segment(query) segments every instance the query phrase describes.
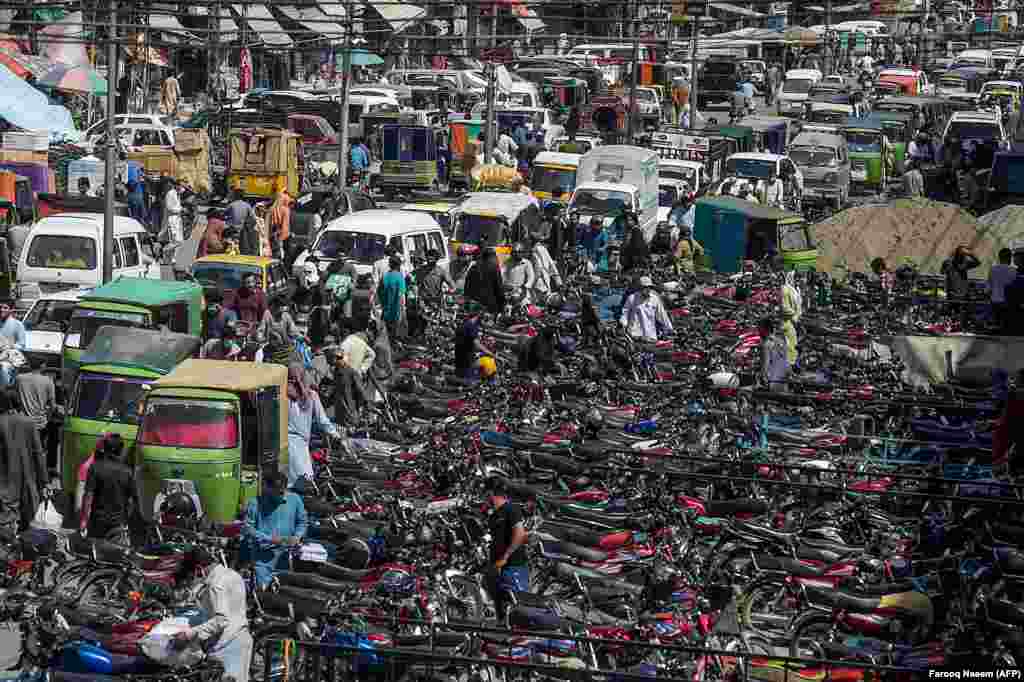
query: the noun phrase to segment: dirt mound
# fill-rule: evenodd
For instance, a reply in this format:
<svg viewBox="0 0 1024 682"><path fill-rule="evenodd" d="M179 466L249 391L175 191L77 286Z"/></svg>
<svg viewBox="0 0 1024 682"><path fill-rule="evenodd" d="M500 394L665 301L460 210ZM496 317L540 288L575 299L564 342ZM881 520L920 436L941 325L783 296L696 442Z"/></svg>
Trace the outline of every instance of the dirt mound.
<svg viewBox="0 0 1024 682"><path fill-rule="evenodd" d="M990 213L983 215L978 219L979 227L1001 247L1024 241L1024 206L1018 205L1006 205Z"/></svg>
<svg viewBox="0 0 1024 682"><path fill-rule="evenodd" d="M868 272L870 263L875 257L883 257L893 268L905 263L913 263L924 273L939 273L942 263L960 243L972 248L985 267L994 260L1002 242L996 239L972 216L955 205L920 199L900 199L888 203L850 208L813 227L819 250L818 267L841 279L848 272Z"/></svg>

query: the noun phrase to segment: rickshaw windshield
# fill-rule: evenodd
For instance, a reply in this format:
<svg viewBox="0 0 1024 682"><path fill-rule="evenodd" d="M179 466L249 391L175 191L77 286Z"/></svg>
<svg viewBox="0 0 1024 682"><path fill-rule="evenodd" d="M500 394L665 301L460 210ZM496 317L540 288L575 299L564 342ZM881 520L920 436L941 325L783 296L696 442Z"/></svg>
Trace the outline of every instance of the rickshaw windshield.
<svg viewBox="0 0 1024 682"><path fill-rule="evenodd" d="M833 149L821 147L796 147L789 150L789 155L792 161L799 166L812 166L816 167L831 166L836 164L836 155Z"/></svg>
<svg viewBox="0 0 1024 682"><path fill-rule="evenodd" d="M373 263L383 258L385 249L385 236L377 234L337 230L330 230L322 233L311 251L317 255L332 259L343 258L350 258L365 263Z"/></svg>
<svg viewBox="0 0 1024 682"><path fill-rule="evenodd" d="M39 329L44 326L51 325L61 328L68 324L73 313L76 303L72 301L50 300L39 300L29 311L23 321L26 329Z"/></svg>
<svg viewBox="0 0 1024 682"><path fill-rule="evenodd" d="M496 216L488 216L473 214L461 214L455 242L474 244L486 247L492 247L508 241L507 231L507 224L504 219Z"/></svg>
<svg viewBox="0 0 1024 682"><path fill-rule="evenodd" d="M659 185L658 202L659 207L672 207L676 201L679 195L676 187L671 185Z"/></svg>
<svg viewBox="0 0 1024 682"><path fill-rule="evenodd" d="M535 165L530 180L530 186L534 191L552 193L557 189L567 195L571 193L575 185L577 173L575 169L564 169L541 165Z"/></svg>
<svg viewBox="0 0 1024 682"><path fill-rule="evenodd" d="M104 326L135 327L147 327L148 315L141 313L131 313L90 310L76 310L72 315L71 320L65 341L66 345L73 348L86 348L91 344L98 330Z"/></svg>
<svg viewBox="0 0 1024 682"><path fill-rule="evenodd" d="M800 251L809 249L811 247L806 228L806 223L801 222L780 226L780 239L782 251Z"/></svg>
<svg viewBox="0 0 1024 682"><path fill-rule="evenodd" d="M782 92L789 94L805 94L809 93L814 83L811 79L786 79L783 85Z"/></svg>
<svg viewBox="0 0 1024 682"><path fill-rule="evenodd" d="M950 124L946 132L947 139L952 138L957 138L961 140L993 140L999 138L999 130L997 126L991 124L966 122L958 121Z"/></svg>
<svg viewBox="0 0 1024 682"><path fill-rule="evenodd" d="M689 183L691 187L695 187L696 171L694 168L682 167L665 167L659 166L658 172L660 177L667 179L672 179L685 181Z"/></svg>
<svg viewBox="0 0 1024 682"><path fill-rule="evenodd" d="M242 279L247 275L255 275L259 278L262 274L259 267L219 263L212 263L196 262L193 267L193 276L198 283L205 287L215 287L222 290L235 290L241 287Z"/></svg>
<svg viewBox="0 0 1024 682"><path fill-rule="evenodd" d="M848 131L845 136L847 140L847 143L851 152L881 152L881 139L879 135L866 132Z"/></svg>
<svg viewBox="0 0 1024 682"><path fill-rule="evenodd" d="M138 406L143 396L143 387L147 382L140 379L121 378L95 374L84 373L79 376L76 386L77 393L74 416L81 419L126 424L139 424Z"/></svg>
<svg viewBox="0 0 1024 682"><path fill-rule="evenodd" d="M736 159L734 158L727 161L727 174L740 177L766 179L770 177L774 172L776 168L775 161L755 159Z"/></svg>
<svg viewBox="0 0 1024 682"><path fill-rule="evenodd" d="M891 141L898 142L904 142L909 138L905 127L902 123L895 122L889 123L884 121L883 126L886 135Z"/></svg>
<svg viewBox="0 0 1024 682"><path fill-rule="evenodd" d="M140 431L140 442L147 445L217 449L228 449L237 447L239 441L237 412L233 403L226 401L156 397L146 401L145 413Z"/></svg>
<svg viewBox="0 0 1024 682"><path fill-rule="evenodd" d="M591 214L601 214L605 215L633 208L630 195L624 192L601 190L581 190L576 193L573 204L576 211Z"/></svg>

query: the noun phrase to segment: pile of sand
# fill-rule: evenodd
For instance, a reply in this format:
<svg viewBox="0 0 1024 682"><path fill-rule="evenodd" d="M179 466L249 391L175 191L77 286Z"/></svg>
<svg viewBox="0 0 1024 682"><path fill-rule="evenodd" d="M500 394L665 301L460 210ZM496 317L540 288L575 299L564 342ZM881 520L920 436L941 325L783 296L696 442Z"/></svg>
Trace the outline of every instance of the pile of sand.
<svg viewBox="0 0 1024 682"><path fill-rule="evenodd" d="M993 236L1004 231L986 229L972 216L956 205L921 199L900 199L891 202L848 209L813 227L819 250L818 269L830 272L834 277L842 279L847 272L868 272L870 263L876 257L884 257L892 269L906 263L912 263L923 273L939 273L942 263L960 243L968 245L982 262L987 275L987 265L995 260L999 249L1006 242Z"/></svg>

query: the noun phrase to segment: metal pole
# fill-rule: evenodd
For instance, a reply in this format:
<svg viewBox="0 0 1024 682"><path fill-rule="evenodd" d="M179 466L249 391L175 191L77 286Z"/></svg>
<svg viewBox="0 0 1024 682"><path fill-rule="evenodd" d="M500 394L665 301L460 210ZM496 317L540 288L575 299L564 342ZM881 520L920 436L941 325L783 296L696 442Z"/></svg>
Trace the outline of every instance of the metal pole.
<svg viewBox="0 0 1024 682"><path fill-rule="evenodd" d="M690 129L694 128L698 117L697 74L697 60L699 31L700 15L695 15L691 17L692 26L691 35L691 65L689 98L690 110Z"/></svg>
<svg viewBox="0 0 1024 682"><path fill-rule="evenodd" d="M490 61L487 65L488 85L486 92L485 137L485 142L484 159L486 165L492 163L492 152L495 142L494 138L495 102L495 93L497 85L496 80L496 64Z"/></svg>
<svg viewBox="0 0 1024 682"><path fill-rule="evenodd" d="M637 111L636 90L638 82L639 60L639 34L637 17L638 11L638 5L634 2L633 7L631 26L633 37L632 74L629 101L627 139L630 143L633 141L636 122L639 112Z"/></svg>
<svg viewBox="0 0 1024 682"><path fill-rule="evenodd" d="M345 44L342 65L342 81L340 97L339 128L338 173L336 180L337 191L341 192L344 188L347 177L349 131L348 116L350 93L350 79L353 21L353 3L349 0L346 6L346 27Z"/></svg>
<svg viewBox="0 0 1024 682"><path fill-rule="evenodd" d="M107 89L106 133L107 143L104 188L105 205L104 210L103 253L102 274L104 283L111 282L113 271L115 190L116 161L115 118L117 73L116 10L116 0L110 0L109 9Z"/></svg>
<svg viewBox="0 0 1024 682"><path fill-rule="evenodd" d="M832 0L826 0L826 40L824 62L826 76L833 73L831 68L832 62L832 52L833 46L832 31L831 27L832 23Z"/></svg>
<svg viewBox="0 0 1024 682"><path fill-rule="evenodd" d="M498 6L496 2L492 6L491 38L491 48L496 49L498 45L497 44L498 10Z"/></svg>

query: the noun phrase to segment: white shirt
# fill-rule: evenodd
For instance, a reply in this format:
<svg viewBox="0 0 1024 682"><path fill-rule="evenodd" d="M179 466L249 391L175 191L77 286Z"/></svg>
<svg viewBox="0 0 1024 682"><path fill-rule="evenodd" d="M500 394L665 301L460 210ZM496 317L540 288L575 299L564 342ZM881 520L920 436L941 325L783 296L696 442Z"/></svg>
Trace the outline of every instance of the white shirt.
<svg viewBox="0 0 1024 682"><path fill-rule="evenodd" d="M659 326L663 332L669 333L673 332L673 326L665 308L659 296L653 293L645 299L642 292L638 292L631 295L623 307L620 322L632 337L652 342L657 342Z"/></svg>
<svg viewBox="0 0 1024 682"><path fill-rule="evenodd" d="M535 275L533 266L530 260L526 259L515 262L510 258L504 266L503 275L503 281L504 285L513 289L518 293L533 288L535 280Z"/></svg>
<svg viewBox="0 0 1024 682"><path fill-rule="evenodd" d="M1006 303L1005 290L1006 286L1015 280L1017 273L1016 268L1012 265L997 264L992 265L988 281L988 287L991 292L991 303Z"/></svg>
<svg viewBox="0 0 1024 682"><path fill-rule="evenodd" d="M210 615L210 619L193 629L194 636L201 642L208 643L205 648L210 651L214 642L219 647L230 642L248 627L245 585L240 575L235 571L220 564L214 564L209 570L200 598L200 604Z"/></svg>
<svg viewBox="0 0 1024 682"><path fill-rule="evenodd" d="M557 281L559 277L557 266L546 247L543 243L538 242L533 246L532 256L533 268L535 276L534 289L545 294L551 291L551 287L552 281Z"/></svg>
<svg viewBox="0 0 1024 682"><path fill-rule="evenodd" d="M774 182L766 183L765 195L766 199L765 203L772 206L782 207L784 200L783 184L780 178L776 177Z"/></svg>
<svg viewBox="0 0 1024 682"><path fill-rule="evenodd" d="M177 191L172 187L165 196L164 201L164 207L162 219L163 223L163 229L171 231L173 239L179 239L181 235L182 224L181 219L182 208Z"/></svg>
<svg viewBox="0 0 1024 682"><path fill-rule="evenodd" d="M355 333L346 337L343 341L339 349L341 354L346 360L346 364L362 375L371 369L375 360L375 352L368 344L361 334Z"/></svg>
<svg viewBox="0 0 1024 682"><path fill-rule="evenodd" d="M506 156L514 158L518 150L518 145L509 135L501 134L497 143L497 148L503 152Z"/></svg>

